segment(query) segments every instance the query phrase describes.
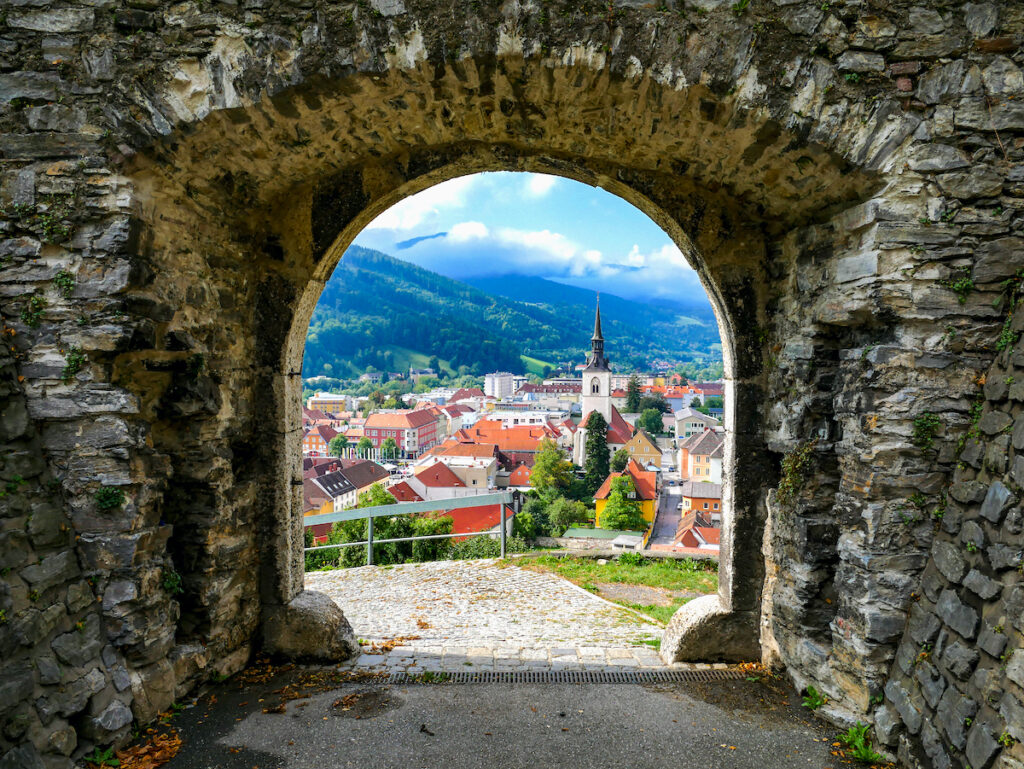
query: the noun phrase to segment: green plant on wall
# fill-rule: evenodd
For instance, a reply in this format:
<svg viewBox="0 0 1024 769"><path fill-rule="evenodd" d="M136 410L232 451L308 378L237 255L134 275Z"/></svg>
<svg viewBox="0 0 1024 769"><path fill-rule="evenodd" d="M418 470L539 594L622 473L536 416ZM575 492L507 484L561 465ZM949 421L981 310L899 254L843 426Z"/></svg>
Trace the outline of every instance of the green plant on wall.
<svg viewBox="0 0 1024 769"><path fill-rule="evenodd" d="M87 359L87 357L78 346L72 346L65 354L65 365L61 375L61 381L68 384L83 367Z"/></svg>
<svg viewBox="0 0 1024 769"><path fill-rule="evenodd" d="M46 304L44 297L37 295L33 295L28 300L20 315L22 321L29 327L34 328L40 325Z"/></svg>
<svg viewBox="0 0 1024 769"><path fill-rule="evenodd" d="M63 298L69 298L74 290L75 280L73 275L69 271L61 269L54 277L53 281L54 285Z"/></svg>
<svg viewBox="0 0 1024 769"><path fill-rule="evenodd" d="M806 482L808 474L812 464L814 451L818 443L818 438L801 442L782 459L782 474L777 491L777 500L780 505L788 507L794 503L798 494Z"/></svg>
<svg viewBox="0 0 1024 769"><path fill-rule="evenodd" d="M912 444L918 448L923 452L932 449L934 443L934 439L942 423L939 416L929 411L925 411L914 420L911 440Z"/></svg>
<svg viewBox="0 0 1024 769"><path fill-rule="evenodd" d="M94 498L98 510L112 510L122 507L126 500L126 495L123 489L115 487L102 487L95 493Z"/></svg>

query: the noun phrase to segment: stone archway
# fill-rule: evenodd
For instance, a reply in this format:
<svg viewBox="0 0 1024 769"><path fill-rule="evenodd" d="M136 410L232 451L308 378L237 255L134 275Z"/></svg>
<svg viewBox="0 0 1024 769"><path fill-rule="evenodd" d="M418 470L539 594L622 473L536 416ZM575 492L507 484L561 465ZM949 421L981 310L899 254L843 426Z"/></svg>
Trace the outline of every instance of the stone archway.
<svg viewBox="0 0 1024 769"><path fill-rule="evenodd" d="M100 18L91 7L9 13L8 24L26 52L59 28L75 62L52 72L46 62L0 78L4 115L4 319L17 334L3 371L13 405L2 430L12 458L3 471L20 490L3 556L13 573L0 598L17 623L0 631L7 679L17 684L14 711L29 726L0 736L2 749L55 751L40 734L56 727L103 741L125 733L127 707L141 721L210 671L236 670L258 644L261 621L302 591L297 495L287 445L296 450L300 341L319 287L350 238L378 211L430 183L477 170L537 170L600 185L644 210L680 244L703 276L726 338L733 460L731 508L739 511L722 558L730 562L719 599L670 629L672 656L697 656L714 637L724 658L748 654L758 618L764 657L830 694L836 718L885 713L892 733L916 734L907 672L892 667L934 537L901 521L899 509L915 493L937 500L953 477L956 433L969 425L976 376L992 362L1005 311L991 304L1016 266L1021 223L1008 214L1021 116L1004 98L1017 88L1007 50L1020 24L978 4L925 14L898 6L865 22L853 12L801 1L772 11L708 2L706 12L548 4L459 9L378 1L353 6L127 9ZM812 470L794 480L794 501L769 511L765 493L778 479L779 457L814 440ZM60 716L31 704L54 694L58 679L29 663L55 655L72 669L81 704ZM979 504L982 483L959 469L956 505ZM61 639L79 624L86 636L79 656ZM64 607L43 622L30 594ZM50 104L68 76L79 85L63 103ZM902 681L882 707L876 699L890 675ZM967 277L963 303L947 285Z"/></svg>

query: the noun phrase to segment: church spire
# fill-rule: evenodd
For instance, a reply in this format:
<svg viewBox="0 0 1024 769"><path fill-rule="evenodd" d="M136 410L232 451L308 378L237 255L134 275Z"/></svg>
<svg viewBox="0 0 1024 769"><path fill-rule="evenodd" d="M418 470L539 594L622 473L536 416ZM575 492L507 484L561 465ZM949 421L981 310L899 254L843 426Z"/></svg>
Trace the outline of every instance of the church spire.
<svg viewBox="0 0 1024 769"><path fill-rule="evenodd" d="M610 370L609 362L604 353L604 340L602 332L599 299L599 295L595 314L594 329L593 335L591 341L591 352L587 362L587 370L600 370L605 371Z"/></svg>
<svg viewBox="0 0 1024 769"><path fill-rule="evenodd" d="M599 294L598 292L593 336L592 337L592 341L599 341L603 342L603 338L601 326L601 320L599 298Z"/></svg>

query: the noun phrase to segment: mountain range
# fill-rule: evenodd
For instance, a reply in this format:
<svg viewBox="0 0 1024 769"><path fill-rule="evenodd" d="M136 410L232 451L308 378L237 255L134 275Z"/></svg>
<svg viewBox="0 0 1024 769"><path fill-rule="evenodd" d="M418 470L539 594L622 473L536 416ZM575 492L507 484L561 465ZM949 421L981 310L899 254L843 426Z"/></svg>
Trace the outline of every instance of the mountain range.
<svg viewBox="0 0 1024 769"><path fill-rule="evenodd" d="M540 372L546 366L573 365L584 360L593 327L595 292L534 277L511 275L474 277L461 282L379 252L353 245L349 248L322 292L308 331L302 376L352 377L371 367L392 372L411 365L422 366L432 356L453 372L479 374L497 370ZM602 293L600 300L606 349L614 364L627 369L648 369L657 361L718 360L721 354L718 329L707 298L702 294L669 303L649 304Z"/></svg>

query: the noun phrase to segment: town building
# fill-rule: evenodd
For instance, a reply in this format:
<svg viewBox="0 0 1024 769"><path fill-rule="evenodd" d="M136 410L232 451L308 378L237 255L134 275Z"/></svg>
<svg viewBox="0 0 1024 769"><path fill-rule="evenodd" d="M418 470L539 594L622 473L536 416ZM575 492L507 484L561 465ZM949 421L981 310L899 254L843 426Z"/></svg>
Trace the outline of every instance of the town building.
<svg viewBox="0 0 1024 769"><path fill-rule="evenodd" d="M485 395L499 399L511 396L514 391L514 382L512 372L496 372L485 375L484 393Z"/></svg>
<svg viewBox="0 0 1024 769"><path fill-rule="evenodd" d="M720 421L714 417L695 410L689 407L674 412L673 416L674 422L674 432L677 440L685 440L696 434L701 433L708 429L715 429L720 427Z"/></svg>
<svg viewBox="0 0 1024 769"><path fill-rule="evenodd" d="M634 489L635 501L639 502L644 519L649 524L653 522L657 508L658 493L657 484L657 474L652 471L647 471L637 462L631 459L623 471L610 473L594 496L595 503L596 525L601 527L601 517L607 504L611 490L612 480L626 475L631 479Z"/></svg>
<svg viewBox="0 0 1024 769"><path fill-rule="evenodd" d="M695 434L679 445L679 472L681 477L697 481L707 481L718 484L722 483L722 474L724 450L724 434L715 430L708 429L701 433Z"/></svg>
<svg viewBox="0 0 1024 769"><path fill-rule="evenodd" d="M302 451L303 455L324 456L328 455L329 445L330 441L340 433L334 428L327 425L317 425L306 431L303 436L302 441Z"/></svg>
<svg viewBox="0 0 1024 769"><path fill-rule="evenodd" d="M333 413L352 410L353 402L352 397L341 394L336 394L323 392L319 392L307 398L306 408L310 410L317 410L327 413Z"/></svg>
<svg viewBox="0 0 1024 769"><path fill-rule="evenodd" d="M720 483L688 481L681 485L681 525L688 520L688 516L693 515L695 521L697 514L712 525L720 524L723 512L722 505L722 487Z"/></svg>
<svg viewBox="0 0 1024 769"><path fill-rule="evenodd" d="M611 375L610 360L604 355L604 340L601 327L600 309L598 304L595 315L594 330L591 341L592 349L582 373L581 420L573 435L573 462L581 466L585 463L587 422L591 413L596 411L602 415L608 425L607 440L609 452L613 453L626 445L633 435L634 429L624 420L616 407L612 404Z"/></svg>
<svg viewBox="0 0 1024 769"><path fill-rule="evenodd" d="M411 411L403 410L374 412L367 417L363 432L365 437L369 439L375 448L380 448L385 441L390 438L394 440L399 450L406 455L416 455L433 447L438 441L438 417L430 411L421 409Z"/></svg>
<svg viewBox="0 0 1024 769"><path fill-rule="evenodd" d="M638 430L626 444L625 448L633 459L645 468L652 466L660 468L662 463L662 453L653 437L643 430Z"/></svg>

